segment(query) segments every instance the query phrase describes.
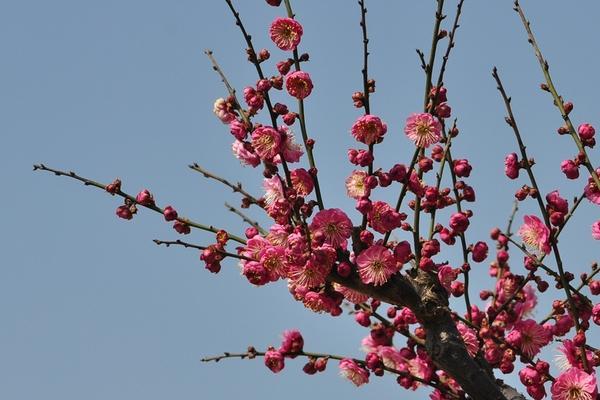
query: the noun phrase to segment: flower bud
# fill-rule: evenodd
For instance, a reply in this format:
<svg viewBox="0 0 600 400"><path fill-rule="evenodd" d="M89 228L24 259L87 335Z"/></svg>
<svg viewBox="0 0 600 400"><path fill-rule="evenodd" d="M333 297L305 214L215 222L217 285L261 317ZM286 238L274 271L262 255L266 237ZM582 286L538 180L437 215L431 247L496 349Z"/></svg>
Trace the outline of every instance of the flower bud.
<svg viewBox="0 0 600 400"><path fill-rule="evenodd" d="M163 214L166 221L172 221L176 219L177 219L178 215L177 211L171 206L164 207Z"/></svg>

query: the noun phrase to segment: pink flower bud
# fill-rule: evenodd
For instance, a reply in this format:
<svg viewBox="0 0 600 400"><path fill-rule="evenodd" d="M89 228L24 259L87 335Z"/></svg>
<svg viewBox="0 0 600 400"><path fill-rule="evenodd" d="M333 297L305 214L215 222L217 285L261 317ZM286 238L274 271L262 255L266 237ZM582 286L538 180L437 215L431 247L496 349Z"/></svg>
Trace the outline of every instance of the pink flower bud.
<svg viewBox="0 0 600 400"><path fill-rule="evenodd" d="M342 277L348 277L350 274L352 270L352 269L349 263L345 262L342 262L338 264L337 269L337 273Z"/></svg>
<svg viewBox="0 0 600 400"><path fill-rule="evenodd" d="M528 386L537 385L541 383L541 376L537 370L529 366L519 371L519 377L523 385Z"/></svg>
<svg viewBox="0 0 600 400"><path fill-rule="evenodd" d="M406 176L407 172L406 166L402 164L396 164L390 169L389 174L390 176L394 181L399 182L404 180Z"/></svg>
<svg viewBox="0 0 600 400"><path fill-rule="evenodd" d="M304 340L300 332L296 330L291 330L283 332L283 339L282 344L279 350L282 353L298 353L303 350Z"/></svg>
<svg viewBox="0 0 600 400"><path fill-rule="evenodd" d="M369 189L373 189L377 187L378 183L377 178L374 176L370 175L365 178L365 184Z"/></svg>
<svg viewBox="0 0 600 400"><path fill-rule="evenodd" d="M241 141L245 140L247 135L247 131L245 125L241 122L237 120L233 120L229 125L231 134L237 139Z"/></svg>
<svg viewBox="0 0 600 400"><path fill-rule="evenodd" d="M258 91L263 92L263 93L268 91L271 87L271 84L269 80L267 79L262 79L258 81L256 86Z"/></svg>
<svg viewBox="0 0 600 400"><path fill-rule="evenodd" d="M509 258L509 255L507 251L503 250L499 250L496 257L499 263L503 264L507 262Z"/></svg>
<svg viewBox="0 0 600 400"><path fill-rule="evenodd" d="M519 174L519 165L518 158L516 153L509 153L505 158L504 165L505 163L505 175L511 179L515 179L518 178Z"/></svg>
<svg viewBox="0 0 600 400"><path fill-rule="evenodd" d="M116 210L116 215L120 218L128 220L130 220L134 217L128 206L124 205L121 206L119 206Z"/></svg>
<svg viewBox="0 0 600 400"><path fill-rule="evenodd" d="M284 367L284 358L283 354L279 351L274 349L275 348L270 347L268 351L265 353L264 360L265 365L273 372L276 373L280 372Z"/></svg>
<svg viewBox="0 0 600 400"><path fill-rule="evenodd" d="M317 359L315 363L314 363L316 371L321 372L323 372L326 368L328 359L326 358L321 358Z"/></svg>
<svg viewBox="0 0 600 400"><path fill-rule="evenodd" d="M442 86L439 88L433 86L430 91L429 96L434 99L439 103L447 101L447 90L446 88Z"/></svg>
<svg viewBox="0 0 600 400"><path fill-rule="evenodd" d="M435 113L438 117L443 118L449 118L451 115L451 108L446 102L442 102L435 107Z"/></svg>
<svg viewBox="0 0 600 400"><path fill-rule="evenodd" d="M443 158L444 154L444 150L442 146L438 145L434 145L431 151L431 158L435 161L440 163Z"/></svg>
<svg viewBox="0 0 600 400"><path fill-rule="evenodd" d="M435 263L428 257L422 257L419 262L419 268L424 271L426 271L428 272L433 270L435 266Z"/></svg>
<svg viewBox="0 0 600 400"><path fill-rule="evenodd" d="M259 232L257 228L252 226L245 229L245 234L246 238L250 239L256 236Z"/></svg>
<svg viewBox="0 0 600 400"><path fill-rule="evenodd" d="M264 48L259 51L258 58L260 61L264 61L269 59L270 57L270 53L266 48L265 50Z"/></svg>
<svg viewBox="0 0 600 400"><path fill-rule="evenodd" d="M451 216L450 220L449 225L455 232L460 233L465 232L469 225L469 220L465 214L466 213L455 213Z"/></svg>
<svg viewBox="0 0 600 400"><path fill-rule="evenodd" d="M472 169L467 159L457 159L453 161L453 169L455 173L458 177L469 177Z"/></svg>
<svg viewBox="0 0 600 400"><path fill-rule="evenodd" d="M362 242L368 246L372 245L373 243L374 238L374 234L371 232L367 230L362 230L360 233L360 238L361 242Z"/></svg>
<svg viewBox="0 0 600 400"><path fill-rule="evenodd" d="M433 168L433 162L430 158L424 157L420 159L418 163L420 170L424 172L425 173L429 171Z"/></svg>
<svg viewBox="0 0 600 400"><path fill-rule="evenodd" d="M449 230L447 228L443 228L440 232L440 238L445 244L450 245L454 245L456 241L455 235Z"/></svg>
<svg viewBox="0 0 600 400"><path fill-rule="evenodd" d="M527 391L530 396L535 400L540 400L547 396L544 385L542 384L537 384L539 385L535 385L527 386Z"/></svg>
<svg viewBox="0 0 600 400"><path fill-rule="evenodd" d="M579 176L579 171L578 167L573 160L564 160L561 164L561 171L565 174L568 179L577 179Z"/></svg>
<svg viewBox="0 0 600 400"><path fill-rule="evenodd" d="M472 257L473 261L478 263L483 261L487 258L488 254L488 245L484 242L480 241L476 243L475 244L472 249Z"/></svg>
<svg viewBox="0 0 600 400"><path fill-rule="evenodd" d="M285 124L289 126L293 125L295 123L296 117L296 113L290 112L286 113L288 114L283 115L282 119Z"/></svg>
<svg viewBox="0 0 600 400"><path fill-rule="evenodd" d="M178 221L176 221L173 226L173 229L179 233L180 234L188 234L192 231L191 230L190 226L182 222Z"/></svg>
<svg viewBox="0 0 600 400"><path fill-rule="evenodd" d="M371 323L369 315L366 312L360 311L355 314L355 321L360 325L364 327L369 327Z"/></svg>
<svg viewBox="0 0 600 400"><path fill-rule="evenodd" d="M146 189L143 190L137 194L136 198L136 202L139 204L143 205L150 206L154 205L154 200L152 194Z"/></svg>
<svg viewBox="0 0 600 400"><path fill-rule="evenodd" d="M163 214L166 221L172 221L176 219L177 219L178 215L177 211L171 206L164 207Z"/></svg>
<svg viewBox="0 0 600 400"><path fill-rule="evenodd" d="M401 264L406 264L412 257L412 252L410 244L408 241L403 241L398 243L394 249L394 256L397 262Z"/></svg>
<svg viewBox="0 0 600 400"><path fill-rule="evenodd" d="M365 198L364 198L357 200L356 206L355 208L362 214L366 214L372 209L372 205L371 201Z"/></svg>
<svg viewBox="0 0 600 400"><path fill-rule="evenodd" d="M283 61L281 61L276 64L276 67L280 74L282 75L286 75L290 70L292 63L287 60Z"/></svg>
<svg viewBox="0 0 600 400"><path fill-rule="evenodd" d="M589 124L585 123L586 124L583 124L578 127L578 131L579 137L583 140L588 140L593 138L595 134L595 130L593 126Z"/></svg>

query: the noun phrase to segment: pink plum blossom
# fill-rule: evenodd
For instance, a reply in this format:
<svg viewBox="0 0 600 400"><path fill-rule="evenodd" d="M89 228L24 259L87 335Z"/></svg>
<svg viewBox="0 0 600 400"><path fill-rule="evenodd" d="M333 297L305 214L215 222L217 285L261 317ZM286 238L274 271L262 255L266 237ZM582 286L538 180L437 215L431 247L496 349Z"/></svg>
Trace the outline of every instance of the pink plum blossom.
<svg viewBox="0 0 600 400"><path fill-rule="evenodd" d="M524 218L524 224L519 228L518 234L526 245L547 255L550 251L550 246L549 242L550 236L550 232L546 225L537 217L533 215L526 215Z"/></svg>
<svg viewBox="0 0 600 400"><path fill-rule="evenodd" d="M398 271L395 259L391 253L386 247L379 245L374 245L360 253L356 260L361 281L367 284L372 284L376 286L383 285L392 275Z"/></svg>
<svg viewBox="0 0 600 400"><path fill-rule="evenodd" d="M296 48L300 42L303 31L302 26L295 20L291 18L276 18L272 23L269 30L270 37L277 47L285 51L290 51L296 49Z"/></svg>
<svg viewBox="0 0 600 400"><path fill-rule="evenodd" d="M369 382L369 372L364 368L358 365L354 360L346 358L340 361L339 365L340 371L341 376L345 377L358 387Z"/></svg>
<svg viewBox="0 0 600 400"><path fill-rule="evenodd" d="M381 121L380 117L368 114L358 118L351 128L351 132L355 139L360 142L369 145L377 142L387 131L387 125Z"/></svg>
<svg viewBox="0 0 600 400"><path fill-rule="evenodd" d="M304 71L296 71L289 73L286 77L286 88L288 92L291 96L301 100L307 97L311 94L313 88L313 84L309 74Z"/></svg>
<svg viewBox="0 0 600 400"><path fill-rule="evenodd" d="M428 147L432 144L439 142L441 138L441 124L437 118L428 113L413 113L407 118L404 130L409 139L413 141L417 147Z"/></svg>
<svg viewBox="0 0 600 400"><path fill-rule="evenodd" d="M325 242L336 248L346 246L346 240L352 235L352 222L342 210L335 208L320 211L315 215L309 229L314 233L321 232L325 238Z"/></svg>
<svg viewBox="0 0 600 400"><path fill-rule="evenodd" d="M597 396L597 384L595 374L589 374L578 368L572 368L560 374L551 387L552 400L595 400Z"/></svg>

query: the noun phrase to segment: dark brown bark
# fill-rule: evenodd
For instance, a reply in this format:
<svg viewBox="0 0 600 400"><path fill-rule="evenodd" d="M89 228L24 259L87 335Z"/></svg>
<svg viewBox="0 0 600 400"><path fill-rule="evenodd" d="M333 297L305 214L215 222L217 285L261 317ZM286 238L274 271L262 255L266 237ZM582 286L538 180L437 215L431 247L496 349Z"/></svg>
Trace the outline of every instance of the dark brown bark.
<svg viewBox="0 0 600 400"><path fill-rule="evenodd" d="M437 281L434 275L418 270L413 277L404 276L397 274L385 284L377 287L362 283L356 274L344 278L334 273L331 274L330 279L347 287L393 305L405 306L411 309L423 326L426 332L425 348L437 366L452 376L461 386L470 397L476 400L518 400L526 398L513 388L496 379L484 360L477 361L470 357L453 320L448 304L447 294Z"/></svg>

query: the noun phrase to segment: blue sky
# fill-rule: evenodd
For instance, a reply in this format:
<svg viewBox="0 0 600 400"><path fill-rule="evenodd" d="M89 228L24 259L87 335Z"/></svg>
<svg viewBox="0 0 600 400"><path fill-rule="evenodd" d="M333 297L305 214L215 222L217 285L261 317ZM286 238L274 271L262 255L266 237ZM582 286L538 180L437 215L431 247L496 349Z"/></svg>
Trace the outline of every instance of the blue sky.
<svg viewBox="0 0 600 400"><path fill-rule="evenodd" d="M407 394L388 376L358 390L338 377L335 363L323 374L309 378L301 372L302 362L291 362L281 374L273 375L258 361L226 361L212 366L198 362L203 355L278 344L282 330L298 327L304 334L307 349L361 357L358 341L368 333L347 316L336 318L313 314L291 299L282 283L256 289L245 282L232 262L217 276L205 272L194 250L158 248L151 239L176 239L176 233L157 215L143 210L129 223L114 217L117 199L69 180L31 172L31 164L41 162L106 182L120 176L127 192L150 188L159 204L173 204L184 215L242 233L240 221L224 209L223 201L237 203L235 194L187 169L187 163L196 162L233 180L241 180L251 192L259 194L260 171L244 168L231 156L229 131L212 114L212 102L226 93L202 51L210 47L237 89L257 81L253 69L245 60L243 42L224 1L128 1L22 0L2 3L0 17L0 108L4 111L0 123L3 141L0 151L3 221L0 261L0 397L15 400L39 398L60 399L227 399L242 395L249 399L338 395L350 400L376 396L422 398L425 393ZM491 66L498 65L530 153L537 160L536 173L544 193L557 188L568 198L579 194L584 181L567 181L559 172L560 161L576 154L573 142L554 133L561 120L548 95L537 88L543 77L510 1L467 1L446 79L449 100L462 132L453 145L454 157L468 157L475 168L469 181L478 193L468 241L486 240L490 227L505 225L515 190L526 181L509 181L501 174L504 154L517 150L511 132L504 122L504 110L491 76ZM361 87L361 56L358 6L352 1L312 1L293 4L305 31L300 48L312 56L306 66L316 86L306 105L309 133L318 140L315 152L327 207L340 207L356 218L352 202L345 197L342 181L351 169L344 154L354 144L348 130L360 111L353 108L350 95ZM379 166L409 161L414 148L401 131L406 116L422 107L423 77L414 48L429 49L435 1L387 2L367 0L371 49L370 75L378 82L371 109L390 126L383 146L376 150ZM594 28L600 4L590 0L569 3L522 1L561 93L574 102L573 121L599 125L596 73L600 64ZM585 202L561 239L562 255L575 273L585 272L598 253L598 244L591 241L589 226L600 214ZM237 2L257 48L270 48L273 62L287 56L272 46L266 31L271 20L285 12L257 0ZM491 283L482 264L474 270L473 296ZM209 243L211 236L196 232L185 239L198 243ZM382 199L395 199L396 189L378 193ZM521 214L536 212L534 203L526 203ZM460 255L450 251L447 258L457 264ZM536 315L545 315L549 305L545 301ZM455 3L448 1L447 11L452 17Z"/></svg>

